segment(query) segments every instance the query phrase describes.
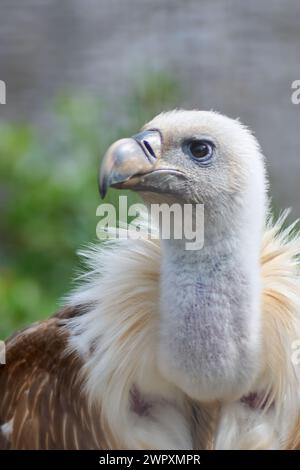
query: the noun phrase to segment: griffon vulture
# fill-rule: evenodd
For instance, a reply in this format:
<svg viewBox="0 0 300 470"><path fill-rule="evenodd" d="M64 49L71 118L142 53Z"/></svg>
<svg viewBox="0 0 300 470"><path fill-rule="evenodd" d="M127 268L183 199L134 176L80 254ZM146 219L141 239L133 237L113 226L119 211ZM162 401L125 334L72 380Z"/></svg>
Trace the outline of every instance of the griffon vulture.
<svg viewBox="0 0 300 470"><path fill-rule="evenodd" d="M138 191L147 205L152 203L205 204L204 245L200 250L185 250L185 240L170 236L170 240L149 238L146 225L142 229L138 240L123 237L97 245L85 254L90 269L77 291L70 296L65 308L54 316L18 332L6 341L8 363L0 369L0 447L15 449L289 449L300 448L300 395L297 346L300 335L300 286L298 262L300 242L292 227L283 229L285 218L272 223L268 211L266 170L260 148L252 133L239 122L213 112L176 110L157 116L132 138L121 140L111 146L103 160L100 182L102 196L110 186Z"/></svg>

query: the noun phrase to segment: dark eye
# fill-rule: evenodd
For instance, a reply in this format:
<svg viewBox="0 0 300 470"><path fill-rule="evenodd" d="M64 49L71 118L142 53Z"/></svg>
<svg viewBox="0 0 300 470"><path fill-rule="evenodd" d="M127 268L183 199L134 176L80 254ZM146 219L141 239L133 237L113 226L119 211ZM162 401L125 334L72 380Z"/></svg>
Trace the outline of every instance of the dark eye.
<svg viewBox="0 0 300 470"><path fill-rule="evenodd" d="M212 143L204 140L195 140L191 142L190 141L188 148L190 153L193 158L198 160L202 162L202 163L207 162L212 158L214 148Z"/></svg>

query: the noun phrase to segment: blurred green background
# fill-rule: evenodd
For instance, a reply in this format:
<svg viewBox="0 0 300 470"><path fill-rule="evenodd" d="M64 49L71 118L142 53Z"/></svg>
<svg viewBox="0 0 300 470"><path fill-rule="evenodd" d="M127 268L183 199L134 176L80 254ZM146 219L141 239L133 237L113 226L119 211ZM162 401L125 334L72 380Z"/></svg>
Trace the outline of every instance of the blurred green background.
<svg viewBox="0 0 300 470"><path fill-rule="evenodd" d="M178 84L170 77L162 73L147 74L141 82L134 85L132 90L120 106L120 115L118 121L110 119L109 104L101 97L64 94L56 99L51 112L53 116L51 131L30 125L12 124L0 124L0 207L1 217L0 240L0 338L5 338L16 329L31 322L48 316L60 307L60 300L72 287L72 280L81 264L75 252L81 247L96 240L96 208L100 202L97 186L97 180L100 157L115 139L133 134L148 120L160 111L176 106L180 93ZM115 203L118 193L111 190L104 201ZM136 197L132 192L130 196L133 201Z"/></svg>

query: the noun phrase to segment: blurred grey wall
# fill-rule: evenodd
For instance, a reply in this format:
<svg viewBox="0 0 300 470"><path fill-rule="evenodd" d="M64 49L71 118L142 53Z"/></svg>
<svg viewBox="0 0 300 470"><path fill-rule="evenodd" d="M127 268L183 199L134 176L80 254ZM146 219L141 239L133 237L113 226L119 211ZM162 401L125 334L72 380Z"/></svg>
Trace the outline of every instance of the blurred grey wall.
<svg viewBox="0 0 300 470"><path fill-rule="evenodd" d="M300 0L184 0L0 0L0 78L7 82L7 105L0 106L0 119L28 119L38 122L47 117L48 102L63 88L72 88L98 94L106 94L117 114L119 97L127 92L134 77L144 70L158 69L170 71L182 84L186 97L185 101L177 104L187 107L212 108L233 117L239 117L254 130L263 147L272 181L272 194L278 207L293 206L295 215L300 216L300 106L291 104L291 82L300 78Z"/></svg>

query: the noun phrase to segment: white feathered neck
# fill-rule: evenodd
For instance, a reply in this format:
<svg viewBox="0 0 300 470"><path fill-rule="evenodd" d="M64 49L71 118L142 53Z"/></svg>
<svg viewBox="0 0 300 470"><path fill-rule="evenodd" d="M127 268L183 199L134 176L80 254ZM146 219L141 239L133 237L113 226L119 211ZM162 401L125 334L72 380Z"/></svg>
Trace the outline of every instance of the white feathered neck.
<svg viewBox="0 0 300 470"><path fill-rule="evenodd" d="M263 349L258 366L258 379L254 390L267 390L270 406L261 411L252 410L239 402L221 405L221 419L216 436L212 441L208 424L214 425L214 420L206 408L190 401L185 394L165 379L157 368L157 358L159 323L159 285L161 254L160 241L148 240L146 236L138 241L123 239L102 244L83 254L87 260L89 271L83 278L80 288L71 296L68 304L84 306L86 314L68 321L67 327L70 334L70 348L82 357L84 362L85 390L91 405L100 407L102 412L102 425L108 428L112 448L143 448L182 449L207 447L213 443L217 448L265 448L286 446L288 441L300 444L300 431L294 428L300 409L298 373L292 362L292 343L300 337L300 290L298 260L300 242L298 237L290 237L290 229L282 230L284 216L275 224L269 224L266 228L262 243L261 264L263 287L262 301L263 309ZM133 387L137 388L151 406L149 413L142 415L136 414L132 408L131 395ZM195 408L199 409L198 428L196 433L191 415L195 416Z"/></svg>

